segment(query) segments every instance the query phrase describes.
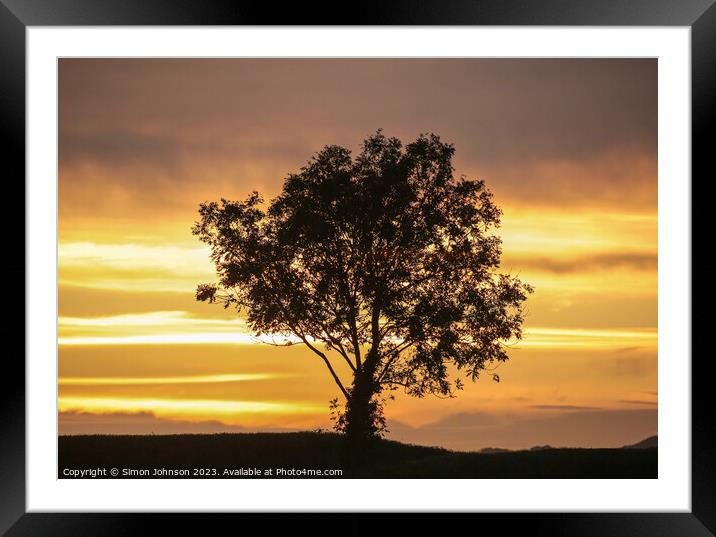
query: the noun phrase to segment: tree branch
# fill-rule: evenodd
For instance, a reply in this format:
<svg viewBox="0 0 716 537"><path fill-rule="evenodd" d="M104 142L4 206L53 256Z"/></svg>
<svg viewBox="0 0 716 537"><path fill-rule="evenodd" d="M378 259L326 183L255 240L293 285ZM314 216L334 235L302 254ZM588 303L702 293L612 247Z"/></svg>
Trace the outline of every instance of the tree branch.
<svg viewBox="0 0 716 537"><path fill-rule="evenodd" d="M378 382L382 382L383 377L387 374L390 366L399 356L403 352L416 342L412 340L408 340L400 344L390 351L391 357L387 360L378 377Z"/></svg>
<svg viewBox="0 0 716 537"><path fill-rule="evenodd" d="M326 365L334 380L347 400L348 402L350 400L350 396L331 364L326 355L309 343L303 331L296 326L292 326L290 323L286 323L288 329L300 338L304 344L322 359ZM277 302L280 308L285 312L283 304L279 298Z"/></svg>
<svg viewBox="0 0 716 537"><path fill-rule="evenodd" d="M350 359L347 352L344 348L339 339L334 338L324 331L325 335L328 340L327 344L332 348L338 352L344 359L352 371L356 372L356 367Z"/></svg>
<svg viewBox="0 0 716 537"><path fill-rule="evenodd" d="M299 334L300 339L302 340L304 344L316 354L322 358L334 379L334 380L342 392L345 397L347 401L350 401L350 396L348 392L342 383L340 379L333 368L329 360L323 352L311 345L303 334Z"/></svg>

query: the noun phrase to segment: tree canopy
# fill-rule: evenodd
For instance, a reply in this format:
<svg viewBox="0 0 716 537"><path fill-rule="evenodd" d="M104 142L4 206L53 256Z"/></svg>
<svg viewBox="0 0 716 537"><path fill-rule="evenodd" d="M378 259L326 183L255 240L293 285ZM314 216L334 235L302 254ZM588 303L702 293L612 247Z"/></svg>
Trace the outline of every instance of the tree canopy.
<svg viewBox="0 0 716 537"><path fill-rule="evenodd" d="M532 288L515 277L500 273L501 239L492 232L499 226L501 214L483 180L456 179L452 163L455 147L433 134L423 135L406 145L379 132L365 140L358 156L338 145L326 146L302 168L285 179L282 192L267 205L256 191L242 201L202 202L193 233L211 247L211 257L217 269L218 283L198 286L196 299L222 303L241 312L256 334L289 335L309 348L324 362L350 408L352 398L369 403L386 388L401 387L414 396L433 394L448 396L461 387L460 373L475 381L481 373L508 359L506 342L522 338L523 302ZM335 359L344 361L353 373L353 379L341 379L334 366Z"/></svg>

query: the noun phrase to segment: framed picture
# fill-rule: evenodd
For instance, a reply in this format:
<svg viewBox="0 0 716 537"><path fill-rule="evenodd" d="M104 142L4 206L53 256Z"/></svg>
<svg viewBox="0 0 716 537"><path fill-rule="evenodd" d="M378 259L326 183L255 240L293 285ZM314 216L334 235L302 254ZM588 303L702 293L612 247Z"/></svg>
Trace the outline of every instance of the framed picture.
<svg viewBox="0 0 716 537"><path fill-rule="evenodd" d="M7 340L20 343L6 361L0 529L10 535L133 535L167 531L204 534L216 516L316 526L317 515L355 526L380 513L470 514L483 526L552 535L711 535L716 531L712 405L707 400L709 376L691 338L709 319L692 313L692 282L708 281L691 268L702 228L692 190L711 176L707 136L714 118L716 7L707 0L673 3L471 2L367 5L353 18L340 18L328 7L291 8L280 13L258 4L1 1L2 95L8 206L25 225L23 235L11 231L4 269L12 304L25 303L24 315L8 314ZM405 526L396 516L376 522L396 532Z"/></svg>

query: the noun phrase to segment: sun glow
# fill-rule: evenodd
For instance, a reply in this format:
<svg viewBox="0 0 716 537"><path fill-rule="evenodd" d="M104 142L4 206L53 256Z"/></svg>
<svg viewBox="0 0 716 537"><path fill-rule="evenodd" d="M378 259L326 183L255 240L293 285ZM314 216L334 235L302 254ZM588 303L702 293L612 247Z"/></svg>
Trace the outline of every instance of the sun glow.
<svg viewBox="0 0 716 537"><path fill-rule="evenodd" d="M86 412L99 413L126 412L132 413L141 412L150 412L163 417L195 417L199 418L214 417L220 417L236 419L247 415L280 414L302 414L325 413L325 407L306 402L246 401L210 400L192 399L124 398L96 397L73 396L69 397L60 396L58 408L59 412Z"/></svg>
<svg viewBox="0 0 716 537"><path fill-rule="evenodd" d="M158 311L136 314L95 317L60 317L58 323L59 333L58 344L63 345L89 345L93 346L114 345L207 344L231 344L238 345L267 344L284 345L301 343L300 339L289 334L257 335L250 332L246 322L241 319L214 319L197 317L184 311ZM568 348L619 348L629 346L655 346L657 341L656 329L599 329L544 327L527 326L523 332L523 340L504 343L523 347Z"/></svg>
<svg viewBox="0 0 716 537"><path fill-rule="evenodd" d="M81 386L140 385L171 384L191 384L214 383L235 382L267 380L283 376L279 374L258 373L254 374L239 374L200 375L188 376L160 377L59 377L58 385Z"/></svg>
<svg viewBox="0 0 716 537"><path fill-rule="evenodd" d="M535 327L524 329L524 338L514 345L521 347L531 347L573 349L617 349L627 347L657 347L657 333L655 329L631 330L603 330L542 328Z"/></svg>

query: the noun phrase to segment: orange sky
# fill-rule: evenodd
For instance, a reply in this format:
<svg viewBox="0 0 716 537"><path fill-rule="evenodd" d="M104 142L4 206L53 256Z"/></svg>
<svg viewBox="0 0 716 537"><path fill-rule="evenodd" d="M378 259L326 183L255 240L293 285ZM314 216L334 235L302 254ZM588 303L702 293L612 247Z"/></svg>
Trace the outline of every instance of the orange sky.
<svg viewBox="0 0 716 537"><path fill-rule="evenodd" d="M408 143L422 132L434 132L456 145L455 173L485 180L503 211L503 268L536 287L526 304L525 339L512 348L510 361L500 367L501 384L487 379L469 385L455 400L399 397L386 408L393 438L465 450L491 446L515 448L547 443L555 445L622 445L656 433L657 369L657 233L656 60L110 60L62 59L59 71L60 137L59 216L59 398L60 433L115 432L182 432L330 427L327 402L338 394L320 362L308 350L266 346L253 339L240 319L219 307L193 301L196 284L215 278L207 250L190 232L200 201L243 197L255 188L269 198L279 192L286 173L298 170L322 145L335 143L356 149L364 137L380 128Z"/></svg>

